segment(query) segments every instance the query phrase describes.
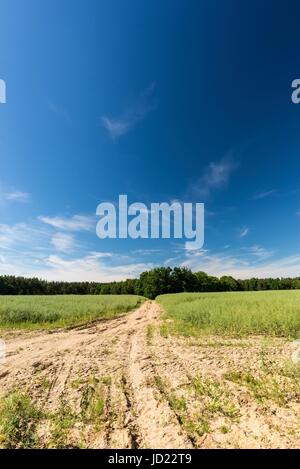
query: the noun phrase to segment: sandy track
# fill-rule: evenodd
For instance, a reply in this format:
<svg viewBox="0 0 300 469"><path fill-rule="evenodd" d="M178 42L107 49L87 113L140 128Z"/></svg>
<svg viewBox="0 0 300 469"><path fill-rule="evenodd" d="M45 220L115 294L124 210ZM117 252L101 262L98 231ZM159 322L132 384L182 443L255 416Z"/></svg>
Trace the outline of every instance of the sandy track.
<svg viewBox="0 0 300 469"><path fill-rule="evenodd" d="M153 368L151 362L151 356L147 342L147 327L158 319L159 307L155 302L146 301L139 309L117 319L100 322L69 330L29 332L21 332L14 337L7 338L7 359L5 364L0 365L0 394L3 395L16 388L29 392L34 401L51 411L55 411L61 402L66 402L79 412L82 393L88 380L93 376L106 377L107 385L105 390L106 396L105 423L100 431L87 430L86 445L90 447L116 447L139 448L143 447L162 448L187 448L191 446L174 413L166 401L162 398L154 384Z"/></svg>
<svg viewBox="0 0 300 469"><path fill-rule="evenodd" d="M300 395L299 370L291 368L291 345L288 339L256 337L226 339L221 336L208 336L189 338L160 333L160 306L155 302L147 301L139 309L113 320L95 322L77 328L48 331L27 331L7 332L4 337L7 344L7 359L5 364L0 364L0 397L17 388L29 394L35 404L49 416L39 423L39 447L142 448L300 448ZM95 397L103 400L103 407L97 417L90 418L85 410ZM54 428L69 408L74 418L67 430ZM236 382L229 377L238 375L251 377L252 381Z"/></svg>

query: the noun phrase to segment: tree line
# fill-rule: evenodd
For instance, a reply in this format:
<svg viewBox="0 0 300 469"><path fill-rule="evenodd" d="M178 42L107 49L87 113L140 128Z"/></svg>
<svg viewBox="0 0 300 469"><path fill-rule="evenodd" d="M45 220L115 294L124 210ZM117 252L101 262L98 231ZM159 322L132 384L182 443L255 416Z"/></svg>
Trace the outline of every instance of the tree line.
<svg viewBox="0 0 300 469"><path fill-rule="evenodd" d="M123 281L106 283L94 282L73 282L51 281L42 280L37 278L29 278L4 275L0 276L0 295L35 295L88 294L137 294L152 299L161 294L185 292L214 292L237 291L279 290L296 289L300 289L300 277L292 278L252 278L244 280L236 279L231 276L223 276L219 278L214 276L209 275L204 272L197 272L193 273L190 269L177 267L173 268L167 267L160 267L142 273L138 279L128 279Z"/></svg>

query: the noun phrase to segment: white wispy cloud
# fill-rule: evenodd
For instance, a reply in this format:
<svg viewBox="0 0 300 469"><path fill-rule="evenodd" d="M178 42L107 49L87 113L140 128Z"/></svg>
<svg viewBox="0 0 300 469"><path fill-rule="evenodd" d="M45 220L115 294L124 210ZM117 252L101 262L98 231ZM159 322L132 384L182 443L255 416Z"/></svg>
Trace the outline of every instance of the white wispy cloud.
<svg viewBox="0 0 300 469"><path fill-rule="evenodd" d="M11 224L0 224L0 248L8 248L15 245L21 245L28 244L28 245L35 244L36 246L37 239L47 234L40 230L36 227L24 222L19 223Z"/></svg>
<svg viewBox="0 0 300 469"><path fill-rule="evenodd" d="M243 238L248 235L249 231L249 228L248 227L244 227L240 229L239 230L239 237L242 238Z"/></svg>
<svg viewBox="0 0 300 469"><path fill-rule="evenodd" d="M19 202L28 202L30 198L30 194L29 193L16 190L12 190L12 191L4 193L4 196L6 200L14 201Z"/></svg>
<svg viewBox="0 0 300 469"><path fill-rule="evenodd" d="M275 189L271 189L273 190L268 190L259 192L255 194L254 195L252 198L254 200L260 200L269 197L273 195L277 192Z"/></svg>
<svg viewBox="0 0 300 469"><path fill-rule="evenodd" d="M9 255L0 256L0 269L3 274L12 275L22 275L28 277L37 277L57 281L91 281L106 282L123 280L127 278L137 278L142 271L151 269L154 265L151 263L133 262L121 263L110 266L110 257L114 257L114 254L106 256L101 253L92 252L80 257L71 259L67 259L55 254L51 254L46 257L39 257L27 255L23 259L13 253Z"/></svg>
<svg viewBox="0 0 300 469"><path fill-rule="evenodd" d="M243 249L244 254L241 258L241 250L229 250L219 252L203 251L186 251L185 257L179 265L187 267L195 271L204 271L210 275L214 275L219 277L223 275L232 275L233 277L242 279L254 277L262 278L271 277L293 277L300 276L300 253L296 253L292 255L274 259L274 251L255 245L248 248Z"/></svg>
<svg viewBox="0 0 300 469"><path fill-rule="evenodd" d="M274 251L270 250L267 249L258 245L254 245L248 248L248 252L256 257L261 260L266 259L270 257L274 254Z"/></svg>
<svg viewBox="0 0 300 469"><path fill-rule="evenodd" d="M42 276L53 280L82 281L105 281L122 280L128 278L135 278L143 271L152 267L152 264L136 263L131 263L111 266L106 264L104 260L95 253L90 253L81 258L71 259L67 260L55 255L49 256L46 263L47 269L41 272Z"/></svg>
<svg viewBox="0 0 300 469"><path fill-rule="evenodd" d="M30 220L26 222L11 224L0 224L0 270L2 274L44 278L50 280L81 281L110 281L136 277L144 270L150 269L155 265L151 262L147 263L127 254L113 252L91 251L79 239L77 240L73 231L84 230L91 226L87 223L83 223L82 217L72 217L66 221L73 223L61 223L61 218L55 218L54 223L45 223L41 220ZM52 232L58 225L64 227L65 230Z"/></svg>
<svg viewBox="0 0 300 469"><path fill-rule="evenodd" d="M295 255L284 257L275 261L271 261L267 263L261 263L258 265L249 265L245 268L242 268L242 266L236 265L231 270L231 275L232 275L238 278L243 278L258 277L262 278L267 277L295 277L300 275L299 264L300 266L300 254L295 254Z"/></svg>
<svg viewBox="0 0 300 469"><path fill-rule="evenodd" d="M234 171L238 167L238 163L230 154L217 162L211 162L204 171L204 173L193 186L192 188L195 193L204 197L208 197L213 191L225 187L228 183L231 176Z"/></svg>
<svg viewBox="0 0 300 469"><path fill-rule="evenodd" d="M68 233L63 233L59 232L54 234L51 240L51 243L57 251L60 251L66 253L70 252L74 249L75 245L75 241L73 235L72 235Z"/></svg>
<svg viewBox="0 0 300 469"><path fill-rule="evenodd" d="M167 255L165 262L162 258L158 261L150 259L150 262L145 262L143 249L135 255L121 254L114 252L82 251L82 245L76 255L71 257L73 247L77 247L76 241L70 233L58 232L54 234L51 227L43 229L39 226L23 223L19 223L14 225L0 224L0 270L2 274L23 275L29 277L35 276L51 280L82 281L86 280L103 282L137 277L142 271L151 269L158 264L187 266L194 271L202 270L211 275L232 275L237 278L300 276L300 253L274 260L274 255L273 251L262 246L256 245L235 249L224 249L220 252L212 252L206 249L197 250L181 249L176 248L174 256Z"/></svg>
<svg viewBox="0 0 300 469"><path fill-rule="evenodd" d="M29 192L26 192L18 189L6 183L1 181L0 184L0 202L6 201L15 202L25 203L30 201L31 195Z"/></svg>
<svg viewBox="0 0 300 469"><path fill-rule="evenodd" d="M200 250L198 251L186 251L185 259L181 262L181 266L187 267L194 271L204 271L211 275L222 275L229 270L234 268L238 265L248 265L246 261L242 260L237 257L235 257L233 253L213 253L207 250Z"/></svg>
<svg viewBox="0 0 300 469"><path fill-rule="evenodd" d="M118 116L113 117L105 116L101 116L102 124L112 139L115 140L122 136L126 134L137 126L137 124L146 118L148 114L156 108L156 102L153 101L154 82L148 88L141 93L133 104L122 113Z"/></svg>
<svg viewBox="0 0 300 469"><path fill-rule="evenodd" d="M0 224L0 273L5 274L35 276L52 280L85 281L83 280L108 281L136 277L143 271L151 269L158 264L187 266L194 271L202 270L212 275L232 275L237 278L291 276L300 276L300 253L276 259L272 250L259 245L245 246L234 249L229 246L218 252L212 252L207 249L195 250L187 249L182 242L179 247L173 242L175 249L170 252L163 250L164 256L160 256L161 250L141 249L129 253L119 254L115 252L103 252L93 251L85 245L76 239L78 230L88 230L89 223L82 223L81 215L67 218L57 217L50 218L51 222L39 220L30 220L26 223L6 224ZM145 260L145 254L151 254L150 263Z"/></svg>
<svg viewBox="0 0 300 469"><path fill-rule="evenodd" d="M38 219L44 223L53 227L60 230L71 231L92 231L95 227L95 221L94 217L90 216L79 215L75 215L71 217L66 217L54 216L56 217L39 216Z"/></svg>
<svg viewBox="0 0 300 469"><path fill-rule="evenodd" d="M4 224L0 224L0 245L2 248L6 248L12 245L15 241L19 239L20 235L23 235L23 224L19 224L11 226L11 225Z"/></svg>

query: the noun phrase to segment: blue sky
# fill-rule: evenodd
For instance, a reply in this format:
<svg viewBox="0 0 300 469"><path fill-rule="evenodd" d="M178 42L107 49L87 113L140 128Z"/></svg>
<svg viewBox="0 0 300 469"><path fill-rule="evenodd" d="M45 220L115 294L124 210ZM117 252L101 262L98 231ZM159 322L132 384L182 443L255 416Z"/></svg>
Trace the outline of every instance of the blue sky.
<svg viewBox="0 0 300 469"><path fill-rule="evenodd" d="M60 0L0 0L0 78L5 80L7 88L7 103L0 106L0 274L13 274L65 280L110 280L136 276L142 271L158 265L181 265L217 275L231 274L237 277L300 275L300 172L300 106L291 103L291 81L300 77L299 30L298 20L300 8L296 1L184 0ZM186 250L184 240L99 240L95 234L97 204L103 201L116 202L119 194L128 194L129 202L168 202L174 200L205 203L205 243L201 251Z"/></svg>

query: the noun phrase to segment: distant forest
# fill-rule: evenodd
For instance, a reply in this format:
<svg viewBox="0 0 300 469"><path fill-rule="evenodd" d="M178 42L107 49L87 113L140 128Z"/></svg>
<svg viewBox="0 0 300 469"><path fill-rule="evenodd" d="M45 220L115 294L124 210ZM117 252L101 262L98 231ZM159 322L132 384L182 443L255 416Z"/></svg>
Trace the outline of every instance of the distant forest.
<svg viewBox="0 0 300 469"><path fill-rule="evenodd" d="M106 283L94 282L66 282L48 281L35 278L30 278L11 276L0 276L0 295L49 295L72 294L138 294L153 299L158 295L167 293L190 292L213 292L236 291L281 290L296 289L300 289L300 277L294 278L254 278L243 280L234 279L232 276L223 276L219 278L208 275L202 271L193 273L190 269L176 267L172 269L168 267L161 267L142 273L138 279L128 279L123 281Z"/></svg>

